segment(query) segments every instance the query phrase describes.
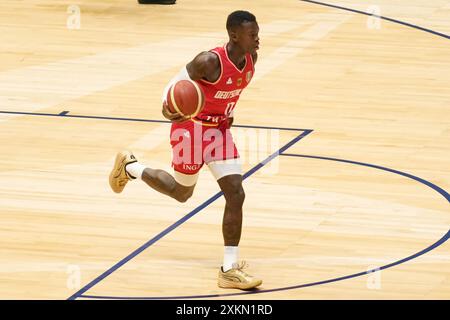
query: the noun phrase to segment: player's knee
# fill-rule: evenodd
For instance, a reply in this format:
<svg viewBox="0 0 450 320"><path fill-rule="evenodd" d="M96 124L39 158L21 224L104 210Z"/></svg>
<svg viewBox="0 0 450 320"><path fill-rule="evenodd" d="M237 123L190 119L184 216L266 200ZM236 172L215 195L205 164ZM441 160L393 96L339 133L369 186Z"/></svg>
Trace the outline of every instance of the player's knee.
<svg viewBox="0 0 450 320"><path fill-rule="evenodd" d="M191 189L185 190L181 190L177 188L175 188L174 193L174 198L178 201L182 203L186 202L193 194L193 188Z"/></svg>
<svg viewBox="0 0 450 320"><path fill-rule="evenodd" d="M185 203L190 197L191 199L192 193L193 192L186 192L184 193L179 193L175 195L175 199L180 202L183 203Z"/></svg>
<svg viewBox="0 0 450 320"><path fill-rule="evenodd" d="M227 204L233 207L242 207L243 204L245 199L245 193L241 183L237 185L233 186L230 188L225 192L224 193Z"/></svg>

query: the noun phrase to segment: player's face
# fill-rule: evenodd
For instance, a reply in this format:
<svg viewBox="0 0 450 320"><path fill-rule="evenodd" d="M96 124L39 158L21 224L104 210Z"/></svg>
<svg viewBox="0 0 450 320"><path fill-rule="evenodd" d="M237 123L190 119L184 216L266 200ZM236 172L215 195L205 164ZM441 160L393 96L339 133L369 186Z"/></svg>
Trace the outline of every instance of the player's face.
<svg viewBox="0 0 450 320"><path fill-rule="evenodd" d="M242 49L247 53L254 54L259 48L259 25L255 22L244 22L239 28L237 32L237 41Z"/></svg>

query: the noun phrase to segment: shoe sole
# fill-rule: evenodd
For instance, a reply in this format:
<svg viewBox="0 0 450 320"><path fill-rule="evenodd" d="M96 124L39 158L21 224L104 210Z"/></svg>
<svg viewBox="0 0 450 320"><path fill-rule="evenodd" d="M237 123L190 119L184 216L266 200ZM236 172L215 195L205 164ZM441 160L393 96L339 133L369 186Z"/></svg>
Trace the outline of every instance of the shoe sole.
<svg viewBox="0 0 450 320"><path fill-rule="evenodd" d="M252 283L238 283L231 281L219 278L218 282L218 286L221 288L231 288L245 290L256 288L262 284L262 280L259 280Z"/></svg>

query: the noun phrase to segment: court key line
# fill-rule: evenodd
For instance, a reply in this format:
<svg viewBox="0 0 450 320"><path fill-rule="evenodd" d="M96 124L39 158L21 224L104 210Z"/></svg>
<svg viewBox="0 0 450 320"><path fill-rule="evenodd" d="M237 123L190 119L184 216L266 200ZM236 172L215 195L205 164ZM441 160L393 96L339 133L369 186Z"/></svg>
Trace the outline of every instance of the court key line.
<svg viewBox="0 0 450 320"><path fill-rule="evenodd" d="M68 298L68 300L74 300L81 296L85 292L107 277L126 263L132 259L143 251L192 217L206 207L222 196L223 192L218 192L199 206L179 220L164 230L106 271L86 285L81 289ZM313 131L312 129L287 128L281 127L259 126L243 125L233 124L233 127L248 128L273 130L292 131L303 132L297 136L277 151L272 154L243 175L243 180L249 177L269 162ZM57 117L91 119L101 120L124 121L146 122L159 123L171 123L170 121L162 120L131 118L97 116L77 115L69 114L70 111L65 110L59 113L24 112L16 111L5 111L0 110L0 114L16 114L30 116Z"/></svg>
<svg viewBox="0 0 450 320"><path fill-rule="evenodd" d="M140 247L106 271L86 285L81 289L68 298L68 300L73 300L83 296L81 295L100 282L129 261L176 228L212 203L223 195L223 192L218 192L199 206L179 220L164 230ZM243 175L243 180L245 180L269 162L313 131L312 129L287 128L279 127L260 126L240 125L237 124L232 126L234 127L261 129L291 131L303 132L293 139L277 151L272 154ZM0 114L16 114L30 116L57 117L92 119L101 120L124 121L149 122L158 123L171 123L170 121L162 120L131 118L110 117L102 116L97 116L77 115L69 114L70 111L65 110L59 113L24 112L14 111L0 111Z"/></svg>
<svg viewBox="0 0 450 320"><path fill-rule="evenodd" d="M100 275L68 298L68 300L74 300L83 295L83 293L87 291L114 272L155 243L199 212L221 197L224 192L218 192L203 203L167 228L141 246ZM243 180L245 180L272 160L309 134L314 131L310 129L301 130L303 129L296 129L296 131L304 131L278 150L270 155L264 160L255 166L243 175ZM254 126L246 126L250 128ZM289 128L286 130L293 130Z"/></svg>

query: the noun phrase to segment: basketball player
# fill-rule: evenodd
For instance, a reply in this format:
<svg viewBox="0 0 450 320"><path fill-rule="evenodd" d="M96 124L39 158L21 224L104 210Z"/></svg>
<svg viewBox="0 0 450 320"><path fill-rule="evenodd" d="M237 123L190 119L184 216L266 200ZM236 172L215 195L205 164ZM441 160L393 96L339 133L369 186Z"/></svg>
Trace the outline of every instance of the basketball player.
<svg viewBox="0 0 450 320"><path fill-rule="evenodd" d="M221 188L226 201L222 226L225 247L223 264L219 271L218 286L224 288L252 289L258 286L263 282L242 271L246 263L238 263L238 247L241 235L242 223L242 209L245 196L242 184L242 172L238 154L229 129L233 121L233 111L241 92L249 83L253 75L259 47L259 28L254 15L246 11L235 11L229 15L226 24L229 40L225 45L199 54L189 63L170 81L163 93L163 116L172 121L171 136L174 176L162 170L150 168L139 163L131 152L125 151L118 153L110 178L110 185L115 192L120 194L129 180L141 179L152 188L181 202L187 201L193 193L201 167L205 162ZM173 83L183 79L194 80L201 88L205 95L205 106L199 114L192 118L184 118L179 114L169 112L166 100L168 90ZM180 137L192 145L192 149L200 150L200 161L187 160L186 156L180 162L180 154L176 150ZM213 152L204 152L212 142L211 135L206 138L209 129L214 129L222 139L215 139L214 143L223 143ZM202 134L200 145L194 142L195 134ZM181 130L185 133L176 135Z"/></svg>

